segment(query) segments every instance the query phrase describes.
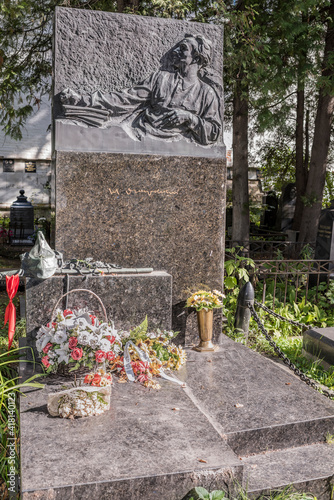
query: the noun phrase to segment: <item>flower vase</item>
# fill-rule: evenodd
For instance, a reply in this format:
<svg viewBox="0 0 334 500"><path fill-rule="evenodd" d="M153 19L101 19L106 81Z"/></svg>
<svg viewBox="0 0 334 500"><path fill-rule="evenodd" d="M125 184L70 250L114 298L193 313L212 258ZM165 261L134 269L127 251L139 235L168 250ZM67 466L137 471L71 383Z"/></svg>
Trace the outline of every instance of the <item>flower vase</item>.
<svg viewBox="0 0 334 500"><path fill-rule="evenodd" d="M201 352L216 351L220 348L212 343L213 327L213 310L206 310L202 309L201 311L197 311L197 316L198 326L200 341L199 345L193 348L195 350Z"/></svg>

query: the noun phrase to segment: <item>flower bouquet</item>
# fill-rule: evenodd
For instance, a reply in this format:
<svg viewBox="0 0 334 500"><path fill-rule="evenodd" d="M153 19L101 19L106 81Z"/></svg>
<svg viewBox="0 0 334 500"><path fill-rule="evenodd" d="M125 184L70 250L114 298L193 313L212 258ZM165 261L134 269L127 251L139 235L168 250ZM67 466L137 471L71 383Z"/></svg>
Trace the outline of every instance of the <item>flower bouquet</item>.
<svg viewBox="0 0 334 500"><path fill-rule="evenodd" d="M122 350L122 345L120 337L112 324L108 324L105 313L105 321L101 322L93 315L82 309L76 311L68 309L64 311L59 310L51 315L55 320L40 328L37 334L36 346L38 351L42 356L41 360L47 373L55 373L67 375L71 372L81 371L93 368L96 363L106 360L111 361L117 357Z"/></svg>
<svg viewBox="0 0 334 500"><path fill-rule="evenodd" d="M222 298L223 300L224 296L222 293L216 290L210 291L203 290L199 290L191 295L187 300L185 307L195 308L197 312L203 310L208 311L217 308L223 308Z"/></svg>
<svg viewBox="0 0 334 500"><path fill-rule="evenodd" d="M124 354L109 362L110 370L115 371L119 376L119 382L126 382L127 379L136 381L147 387L160 389L160 385L152 379L155 376L162 377L177 382L177 380L166 375L164 369L179 370L186 360L186 355L181 346L175 346L170 340L178 334L172 331L162 331L158 329L154 332L147 332L148 327L147 316L142 324L132 330L119 332L124 348Z"/></svg>

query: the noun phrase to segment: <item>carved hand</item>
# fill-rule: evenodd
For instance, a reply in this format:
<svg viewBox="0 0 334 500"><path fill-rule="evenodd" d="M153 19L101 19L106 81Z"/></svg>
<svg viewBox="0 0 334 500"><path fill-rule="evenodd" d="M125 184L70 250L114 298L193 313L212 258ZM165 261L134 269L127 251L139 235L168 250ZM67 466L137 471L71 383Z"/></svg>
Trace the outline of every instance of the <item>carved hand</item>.
<svg viewBox="0 0 334 500"><path fill-rule="evenodd" d="M78 94L72 90L68 88L63 90L60 94L60 100L62 104L77 105L80 101L82 96Z"/></svg>
<svg viewBox="0 0 334 500"><path fill-rule="evenodd" d="M170 127L181 125L186 123L190 123L192 120L193 115L191 112L184 110L176 109L170 111L166 113L160 118L156 121L156 125L163 127L169 126Z"/></svg>

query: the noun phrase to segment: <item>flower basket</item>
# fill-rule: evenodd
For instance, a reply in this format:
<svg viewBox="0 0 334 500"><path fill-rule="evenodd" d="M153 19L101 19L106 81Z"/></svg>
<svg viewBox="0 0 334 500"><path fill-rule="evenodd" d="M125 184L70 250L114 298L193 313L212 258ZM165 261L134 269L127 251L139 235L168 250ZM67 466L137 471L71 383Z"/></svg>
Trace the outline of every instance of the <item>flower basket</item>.
<svg viewBox="0 0 334 500"><path fill-rule="evenodd" d="M94 292L84 289L74 289L63 295L58 301L53 309L50 323L40 328L37 334L36 348L42 356L42 362L47 373L56 373L63 376L81 375L93 369L94 365L104 359L112 361L122 352L122 342L113 324L109 325L105 308L101 300ZM78 292L86 292L96 297L102 308L104 320L100 321L94 316L85 310L69 310L61 311L57 309L62 299L69 294Z"/></svg>

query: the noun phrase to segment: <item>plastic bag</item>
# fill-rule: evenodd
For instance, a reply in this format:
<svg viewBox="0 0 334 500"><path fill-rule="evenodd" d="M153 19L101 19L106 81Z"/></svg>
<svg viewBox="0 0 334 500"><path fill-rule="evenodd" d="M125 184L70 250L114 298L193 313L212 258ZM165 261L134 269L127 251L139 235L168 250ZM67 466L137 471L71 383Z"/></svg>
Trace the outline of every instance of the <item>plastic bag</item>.
<svg viewBox="0 0 334 500"><path fill-rule="evenodd" d="M35 244L31 251L20 255L21 261L21 268L23 271L25 276L35 277L41 279L45 279L53 276L57 269L61 267L63 258L62 254L56 251L52 250L46 241L44 235L41 231L38 231Z"/></svg>

